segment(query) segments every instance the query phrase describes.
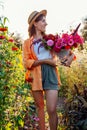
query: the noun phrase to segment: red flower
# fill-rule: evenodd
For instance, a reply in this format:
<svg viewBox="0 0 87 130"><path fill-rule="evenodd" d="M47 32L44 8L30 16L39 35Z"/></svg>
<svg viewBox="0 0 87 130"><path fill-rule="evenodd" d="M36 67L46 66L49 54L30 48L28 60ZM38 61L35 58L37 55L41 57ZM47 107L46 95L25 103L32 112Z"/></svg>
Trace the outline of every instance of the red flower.
<svg viewBox="0 0 87 130"><path fill-rule="evenodd" d="M48 34L50 35L46 35L42 38L45 39L47 42L47 40L51 40L55 41L55 36L52 34Z"/></svg>
<svg viewBox="0 0 87 130"><path fill-rule="evenodd" d="M78 26L74 32L75 33L70 34L66 33L61 34L63 35L60 35L56 34L58 35L49 34L44 36L42 41L45 48L51 50L55 50L53 51L58 52L62 50L60 49L69 49L76 48L80 43L80 45L84 43L84 39L77 33L79 26Z"/></svg>
<svg viewBox="0 0 87 130"><path fill-rule="evenodd" d="M66 45L68 46L65 46L65 49L68 49L66 50L70 49L70 46Z"/></svg>
<svg viewBox="0 0 87 130"><path fill-rule="evenodd" d="M14 40L12 39L7 40L10 42L14 42Z"/></svg>
<svg viewBox="0 0 87 130"><path fill-rule="evenodd" d="M12 51L17 51L19 49L16 47L12 47Z"/></svg>
<svg viewBox="0 0 87 130"><path fill-rule="evenodd" d="M11 62L10 61L6 61L6 64L11 65Z"/></svg>
<svg viewBox="0 0 87 130"><path fill-rule="evenodd" d="M27 71L25 74L25 81L28 82L32 83L33 82L33 78L30 74L30 71Z"/></svg>
<svg viewBox="0 0 87 130"><path fill-rule="evenodd" d="M5 36L1 35L0 38L1 39L5 39Z"/></svg>
<svg viewBox="0 0 87 130"><path fill-rule="evenodd" d="M7 31L9 29L2 27L0 27L0 31Z"/></svg>
<svg viewBox="0 0 87 130"><path fill-rule="evenodd" d="M25 81L32 83L33 82L33 78L24 79L27 80Z"/></svg>
<svg viewBox="0 0 87 130"><path fill-rule="evenodd" d="M77 48L78 44L76 43L75 42L73 46L76 48Z"/></svg>
<svg viewBox="0 0 87 130"><path fill-rule="evenodd" d="M66 51L67 50L70 49L70 46L65 46Z"/></svg>

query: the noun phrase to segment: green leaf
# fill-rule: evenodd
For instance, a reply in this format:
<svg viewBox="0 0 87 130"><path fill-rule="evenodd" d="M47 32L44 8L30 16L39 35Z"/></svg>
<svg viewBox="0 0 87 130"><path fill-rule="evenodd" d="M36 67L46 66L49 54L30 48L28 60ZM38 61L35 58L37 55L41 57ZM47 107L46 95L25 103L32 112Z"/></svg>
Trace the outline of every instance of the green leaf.
<svg viewBox="0 0 87 130"><path fill-rule="evenodd" d="M0 101L3 97L3 96L1 92L0 93Z"/></svg>
<svg viewBox="0 0 87 130"><path fill-rule="evenodd" d="M5 26L7 20L9 23L9 19L6 17L4 17L4 22L3 22Z"/></svg>
<svg viewBox="0 0 87 130"><path fill-rule="evenodd" d="M24 122L20 116L17 117L18 121L18 124L23 127L24 126Z"/></svg>

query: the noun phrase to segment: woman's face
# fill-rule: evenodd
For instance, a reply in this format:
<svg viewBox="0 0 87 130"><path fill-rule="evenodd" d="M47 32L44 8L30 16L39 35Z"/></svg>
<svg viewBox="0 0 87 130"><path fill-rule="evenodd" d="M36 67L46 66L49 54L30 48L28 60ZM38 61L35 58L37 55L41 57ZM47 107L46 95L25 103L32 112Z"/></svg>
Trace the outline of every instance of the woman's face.
<svg viewBox="0 0 87 130"><path fill-rule="evenodd" d="M34 25L36 29L36 31L45 32L46 30L47 23L46 22L46 17L44 16L43 15L42 19L37 22L34 23Z"/></svg>

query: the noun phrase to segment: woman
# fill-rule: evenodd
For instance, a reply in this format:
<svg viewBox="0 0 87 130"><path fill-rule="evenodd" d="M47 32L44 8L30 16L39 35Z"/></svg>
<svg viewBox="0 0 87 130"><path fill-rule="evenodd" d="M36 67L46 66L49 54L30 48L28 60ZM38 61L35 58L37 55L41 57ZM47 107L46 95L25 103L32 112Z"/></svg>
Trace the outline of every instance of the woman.
<svg viewBox="0 0 87 130"><path fill-rule="evenodd" d="M23 45L23 58L24 66L27 70L26 74L28 77L28 82L31 77L32 81L31 85L32 87L32 92L35 102L38 111L39 123L39 130L45 130L45 122L44 103L44 99L43 90L46 98L46 103L47 111L49 116L49 120L50 130L57 130L58 119L57 114L56 108L57 104L58 92L58 88L61 83L58 75L57 66L57 56L48 50L45 49L44 46L40 46L42 42L42 39L45 34L47 24L46 19L47 11L45 10L43 10L39 12L35 11L31 13L28 19L29 29L28 27L29 39L25 40L24 44Z"/></svg>

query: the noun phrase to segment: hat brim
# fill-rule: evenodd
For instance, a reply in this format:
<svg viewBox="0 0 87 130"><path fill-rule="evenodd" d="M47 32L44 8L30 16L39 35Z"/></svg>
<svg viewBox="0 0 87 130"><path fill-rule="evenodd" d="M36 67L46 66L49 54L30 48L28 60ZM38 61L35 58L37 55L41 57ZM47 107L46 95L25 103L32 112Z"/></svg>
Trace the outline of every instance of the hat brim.
<svg viewBox="0 0 87 130"><path fill-rule="evenodd" d="M42 14L45 16L47 15L47 10L43 10L39 12L38 13L33 19L29 25L29 28L31 28L35 20Z"/></svg>

